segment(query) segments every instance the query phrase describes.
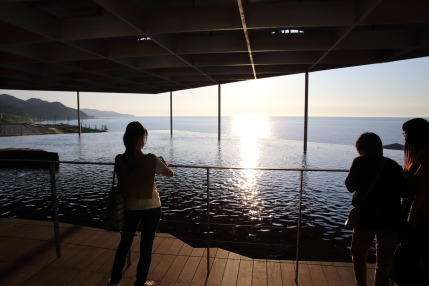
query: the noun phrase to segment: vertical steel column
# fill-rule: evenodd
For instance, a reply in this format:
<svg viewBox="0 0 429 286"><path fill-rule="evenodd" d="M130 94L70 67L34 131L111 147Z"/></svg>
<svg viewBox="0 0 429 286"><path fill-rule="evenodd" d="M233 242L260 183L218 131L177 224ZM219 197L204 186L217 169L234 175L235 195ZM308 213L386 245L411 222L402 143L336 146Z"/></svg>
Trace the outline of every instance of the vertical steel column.
<svg viewBox="0 0 429 286"><path fill-rule="evenodd" d="M222 139L221 138L221 86L219 83L218 88L218 140Z"/></svg>
<svg viewBox="0 0 429 286"><path fill-rule="evenodd" d="M304 117L304 153L308 152L307 151L307 142L308 124L308 79L309 76L307 71L305 74L305 98Z"/></svg>
<svg viewBox="0 0 429 286"><path fill-rule="evenodd" d="M302 203L303 183L303 172L301 169L300 174L300 186L299 199L299 203L297 227L297 236L296 255L296 264L295 281L296 285L298 285L299 261L300 240L301 226L301 219Z"/></svg>
<svg viewBox="0 0 429 286"><path fill-rule="evenodd" d="M61 258L61 246L60 239L59 224L58 207L58 203L56 189L55 167L55 162L51 162L50 165L50 174L51 192L51 196L53 209L54 231L56 250L56 254L57 258Z"/></svg>
<svg viewBox="0 0 429 286"><path fill-rule="evenodd" d="M210 192L209 188L210 182L209 173L210 169L208 167L207 170L207 279L210 273Z"/></svg>
<svg viewBox="0 0 429 286"><path fill-rule="evenodd" d="M81 128L80 113L80 98L79 91L77 91L77 109L78 115L77 113L78 117L78 133L80 137L81 135Z"/></svg>
<svg viewBox="0 0 429 286"><path fill-rule="evenodd" d="M173 135L173 121L172 119L173 115L172 96L172 91L170 91L170 128L171 138Z"/></svg>

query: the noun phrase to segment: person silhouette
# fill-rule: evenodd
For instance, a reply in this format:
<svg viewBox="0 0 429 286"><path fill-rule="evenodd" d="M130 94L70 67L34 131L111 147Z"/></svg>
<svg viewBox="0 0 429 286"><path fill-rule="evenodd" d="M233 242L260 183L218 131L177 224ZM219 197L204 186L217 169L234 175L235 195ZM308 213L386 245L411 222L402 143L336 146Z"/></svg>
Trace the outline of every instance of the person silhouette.
<svg viewBox="0 0 429 286"><path fill-rule="evenodd" d="M418 256L419 265L416 273L417 285L429 285L429 122L422 118L415 118L405 122L402 127L403 133L405 139L404 150L404 169L410 191L408 199L410 204L409 214L407 220L410 228L407 239L411 240Z"/></svg>
<svg viewBox="0 0 429 286"><path fill-rule="evenodd" d="M148 285L154 285L154 281L147 281L147 277L151 261L153 242L160 218L161 214L161 201L155 183L155 175L159 174L167 177L171 177L175 174L162 157L158 157L153 154L143 154L142 149L145 145L147 140L148 132L141 123L134 121L127 125L123 140L125 147L125 152L116 156L115 161L115 166L118 176L118 185L124 199L124 222L121 234L121 238L117 248L108 285L118 285L122 277L122 272L125 262L127 254L132 244L136 232L140 223L143 226L141 230L140 253L136 274L135 286Z"/></svg>
<svg viewBox="0 0 429 286"><path fill-rule="evenodd" d="M393 266L393 258L395 249L398 242L401 225L401 199L405 194L405 179L401 166L394 161L383 156L383 149L381 139L374 133L368 132L362 134L357 140L355 146L360 156L354 159L345 182L347 189L353 193L352 205L357 209L359 217L357 224L352 234L351 251L356 282L357 286L365 286L367 281L366 264L371 243L376 237L376 265L374 285L389 285L390 274Z"/></svg>

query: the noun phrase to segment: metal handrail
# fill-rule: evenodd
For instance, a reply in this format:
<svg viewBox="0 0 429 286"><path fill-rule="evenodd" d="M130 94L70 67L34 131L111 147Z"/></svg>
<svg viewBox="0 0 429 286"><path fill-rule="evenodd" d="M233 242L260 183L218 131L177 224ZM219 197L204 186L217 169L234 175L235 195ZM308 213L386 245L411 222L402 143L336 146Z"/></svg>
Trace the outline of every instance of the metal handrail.
<svg viewBox="0 0 429 286"><path fill-rule="evenodd" d="M267 167L248 167L226 166L200 165L191 165L173 164L169 164L169 167L176 168L182 168L217 169L249 170L274 171L300 171L323 172L349 172L349 169L337 169L315 168L289 168ZM111 162L104 162L82 161L75 161L37 160L15 159L0 159L0 161L13 162L26 162L33 163L31 162L44 163L68 164L89 165L109 165L113 166L115 164Z"/></svg>
<svg viewBox="0 0 429 286"><path fill-rule="evenodd" d="M250 170L273 171L285 171L300 172L299 204L298 209L297 232L296 255L295 282L298 286L299 259L300 251L301 217L303 186L303 172L349 172L349 169L329 169L307 168L284 168L262 167L245 167L223 166L188 165L172 164L169 167L176 168L182 168L205 169L207 173L206 177L207 185L206 196L207 194L207 278L210 273L210 204L210 169ZM58 204L57 199L55 179L55 165L58 164L94 165L102 165L113 166L115 163L103 162L73 161L38 160L8 159L0 159L0 162L5 161L9 162L48 163L50 164L51 196L52 196L54 216L54 229L57 258L61 256L61 247L59 233Z"/></svg>

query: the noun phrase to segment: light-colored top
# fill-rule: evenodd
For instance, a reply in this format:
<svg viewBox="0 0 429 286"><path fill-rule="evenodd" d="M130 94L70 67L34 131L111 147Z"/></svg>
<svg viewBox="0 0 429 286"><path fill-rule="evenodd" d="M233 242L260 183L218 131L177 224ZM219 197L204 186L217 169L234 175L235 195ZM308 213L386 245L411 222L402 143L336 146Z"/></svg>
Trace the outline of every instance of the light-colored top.
<svg viewBox="0 0 429 286"><path fill-rule="evenodd" d="M167 167L159 158L152 154L141 154L136 160L136 167L131 171L129 171L122 155L118 155L116 159L119 188L123 195L124 199L124 206L125 210L143 210L156 208L161 206L160 198L155 183L155 174L161 174Z"/></svg>

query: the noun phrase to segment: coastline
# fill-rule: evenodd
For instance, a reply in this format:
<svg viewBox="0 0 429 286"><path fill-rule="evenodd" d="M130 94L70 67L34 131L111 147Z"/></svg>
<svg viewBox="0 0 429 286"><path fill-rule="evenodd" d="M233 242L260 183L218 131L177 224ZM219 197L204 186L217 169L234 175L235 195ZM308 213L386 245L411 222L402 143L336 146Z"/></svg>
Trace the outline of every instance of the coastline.
<svg viewBox="0 0 429 286"><path fill-rule="evenodd" d="M0 124L0 136L17 136L38 135L61 134L75 133L79 133L78 126L74 125L61 124L40 124L25 123L21 124ZM102 130L90 128L82 127L81 130L82 133L98 133L105 132L108 130Z"/></svg>

